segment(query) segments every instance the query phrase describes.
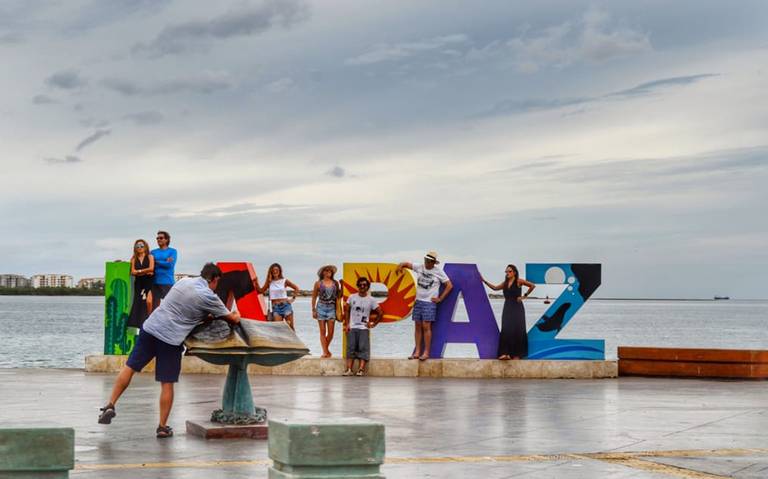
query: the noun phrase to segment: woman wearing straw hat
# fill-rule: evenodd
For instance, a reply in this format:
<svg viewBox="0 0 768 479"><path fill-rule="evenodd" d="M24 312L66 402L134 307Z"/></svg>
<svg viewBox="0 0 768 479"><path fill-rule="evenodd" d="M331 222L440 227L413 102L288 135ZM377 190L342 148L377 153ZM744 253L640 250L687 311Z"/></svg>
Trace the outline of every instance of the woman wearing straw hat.
<svg viewBox="0 0 768 479"><path fill-rule="evenodd" d="M332 356L329 350L330 344L333 338L335 323L337 319L337 303L341 295L341 289L338 282L333 278L338 269L332 265L325 265L320 268L317 273L319 279L314 284L311 302L312 306L312 315L318 322L320 334L320 341L323 352L321 358L328 358Z"/></svg>

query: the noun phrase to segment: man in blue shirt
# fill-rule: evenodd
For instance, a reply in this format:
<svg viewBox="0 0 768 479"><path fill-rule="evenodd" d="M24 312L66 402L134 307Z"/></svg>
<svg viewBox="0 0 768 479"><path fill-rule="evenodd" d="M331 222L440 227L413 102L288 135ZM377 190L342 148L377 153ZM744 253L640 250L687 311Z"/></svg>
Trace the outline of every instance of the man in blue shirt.
<svg viewBox="0 0 768 479"><path fill-rule="evenodd" d="M98 420L99 424L109 424L116 415L115 404L129 385L134 374L141 371L152 359L156 359L155 370L155 380L161 383L160 406L160 418L156 434L158 438L172 437L173 433L167 422L172 407L174 394L174 383L178 381L181 367L184 340L197 325L210 318L219 318L235 324L239 323L240 317L238 312L230 312L214 291L222 275L221 271L214 263L208 263L203 267L200 277L183 279L172 288L165 301L155 309L143 325L134 348L116 379L109 402L102 410Z"/></svg>
<svg viewBox="0 0 768 479"><path fill-rule="evenodd" d="M158 248L151 251L155 261L154 278L154 283L152 289L152 295L153 309L159 306L163 298L167 295L174 283L175 271L175 266L178 256L176 249L169 247L171 236L165 231L160 230L157 234L157 238Z"/></svg>

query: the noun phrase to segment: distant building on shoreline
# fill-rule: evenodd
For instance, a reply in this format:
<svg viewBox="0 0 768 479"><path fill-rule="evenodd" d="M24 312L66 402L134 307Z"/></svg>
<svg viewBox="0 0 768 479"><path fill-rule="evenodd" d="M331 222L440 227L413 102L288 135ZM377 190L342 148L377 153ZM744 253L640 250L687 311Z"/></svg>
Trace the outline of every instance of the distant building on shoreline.
<svg viewBox="0 0 768 479"><path fill-rule="evenodd" d="M77 288L88 289L101 289L104 287L105 281L103 277L93 277L89 278L83 278L79 280L77 284Z"/></svg>
<svg viewBox="0 0 768 479"><path fill-rule="evenodd" d="M174 281L177 282L181 279L191 277L195 277L199 275L194 275L182 273L178 273L174 275Z"/></svg>
<svg viewBox="0 0 768 479"><path fill-rule="evenodd" d="M39 274L31 277L30 279L32 288L64 288L74 288L74 280L71 275L59 274Z"/></svg>
<svg viewBox="0 0 768 479"><path fill-rule="evenodd" d="M15 274L0 274L0 288L27 288L31 287L31 280L21 275Z"/></svg>

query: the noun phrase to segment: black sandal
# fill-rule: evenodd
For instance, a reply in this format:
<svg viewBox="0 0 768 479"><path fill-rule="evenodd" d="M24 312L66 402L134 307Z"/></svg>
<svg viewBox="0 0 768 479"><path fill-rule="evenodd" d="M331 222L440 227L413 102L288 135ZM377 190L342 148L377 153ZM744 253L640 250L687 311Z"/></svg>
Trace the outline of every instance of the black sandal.
<svg viewBox="0 0 768 479"><path fill-rule="evenodd" d="M104 407L100 408L101 414L99 415L98 422L100 424L111 424L112 419L116 416L115 406L110 403Z"/></svg>
<svg viewBox="0 0 768 479"><path fill-rule="evenodd" d="M173 431L171 427L169 426L159 426L156 430L156 437L159 438L169 438L173 436Z"/></svg>

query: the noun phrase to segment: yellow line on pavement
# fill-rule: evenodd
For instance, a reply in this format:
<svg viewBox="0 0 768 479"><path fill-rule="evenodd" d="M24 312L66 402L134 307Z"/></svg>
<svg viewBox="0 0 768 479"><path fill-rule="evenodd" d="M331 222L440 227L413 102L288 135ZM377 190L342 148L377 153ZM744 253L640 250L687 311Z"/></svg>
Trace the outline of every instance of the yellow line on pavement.
<svg viewBox="0 0 768 479"><path fill-rule="evenodd" d="M676 477L698 479L723 477L657 463L640 458L665 457L713 457L759 455L768 454L768 449L764 448L738 449L710 449L620 452L602 453L511 455L477 456L387 457L385 463L392 464L470 463L546 462L551 461L584 460L595 460L622 465L633 468L664 473ZM153 462L121 464L79 464L75 466L75 471L96 471L130 469L208 468L260 466L268 465L272 462L266 459L241 461L199 461Z"/></svg>
<svg viewBox="0 0 768 479"><path fill-rule="evenodd" d="M688 479L728 479L729 476L716 475L664 464L636 458L629 457L624 459L599 459L603 462L625 466L630 468L667 475L674 477Z"/></svg>

